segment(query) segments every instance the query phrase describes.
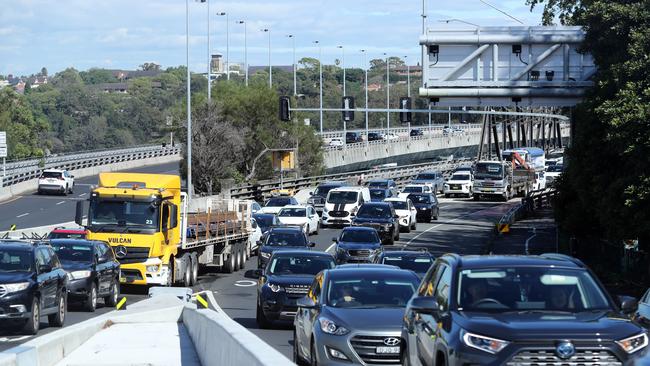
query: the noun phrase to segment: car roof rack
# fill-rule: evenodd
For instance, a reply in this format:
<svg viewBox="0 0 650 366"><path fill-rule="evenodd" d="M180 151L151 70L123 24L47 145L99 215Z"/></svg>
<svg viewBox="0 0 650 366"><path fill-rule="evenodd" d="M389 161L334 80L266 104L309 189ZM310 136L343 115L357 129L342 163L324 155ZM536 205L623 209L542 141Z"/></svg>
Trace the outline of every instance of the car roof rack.
<svg viewBox="0 0 650 366"><path fill-rule="evenodd" d="M561 261L569 261L581 267L585 267L584 263L580 260L574 257L568 255L557 253L544 253L539 255L540 257L548 259L560 260Z"/></svg>

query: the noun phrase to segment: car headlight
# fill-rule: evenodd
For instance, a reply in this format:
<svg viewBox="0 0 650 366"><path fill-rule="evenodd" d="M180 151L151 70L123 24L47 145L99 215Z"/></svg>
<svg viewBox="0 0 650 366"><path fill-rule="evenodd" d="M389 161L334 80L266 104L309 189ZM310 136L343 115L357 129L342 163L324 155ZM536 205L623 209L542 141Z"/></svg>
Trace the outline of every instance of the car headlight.
<svg viewBox="0 0 650 366"><path fill-rule="evenodd" d="M159 266L157 265L149 265L151 266L146 266L146 271L149 272L154 273L158 272Z"/></svg>
<svg viewBox="0 0 650 366"><path fill-rule="evenodd" d="M324 214L328 213L329 210L328 210L326 206L323 207L323 212Z"/></svg>
<svg viewBox="0 0 650 366"><path fill-rule="evenodd" d="M647 346L648 344L648 337L646 333L642 333L616 342L623 350L629 354L631 354Z"/></svg>
<svg viewBox="0 0 650 366"><path fill-rule="evenodd" d="M503 340L478 335L463 331L461 333L462 341L468 346L480 350L493 354L497 353L506 347L510 343Z"/></svg>
<svg viewBox="0 0 650 366"><path fill-rule="evenodd" d="M308 203L313 205L315 201L314 198L309 198L307 202L308 202Z"/></svg>
<svg viewBox="0 0 650 366"><path fill-rule="evenodd" d="M344 335L350 332L349 331L349 330L344 327L341 326L336 324L336 323L329 319L323 317L319 319L319 320L321 328L322 331L328 334L335 335Z"/></svg>
<svg viewBox="0 0 650 366"><path fill-rule="evenodd" d="M444 187L448 189L449 188L449 184L444 184Z"/></svg>
<svg viewBox="0 0 650 366"><path fill-rule="evenodd" d="M23 282L21 283L5 284L4 287L5 288L7 293L19 292L20 291L27 289L29 285L29 282Z"/></svg>
<svg viewBox="0 0 650 366"><path fill-rule="evenodd" d="M87 270L83 270L81 271L74 271L69 273L71 279L75 280L82 279L89 277L90 277L91 273L91 271Z"/></svg>
<svg viewBox="0 0 650 366"><path fill-rule="evenodd" d="M277 284L267 283L267 285L271 290L271 291L276 293L284 290L283 287Z"/></svg>
<svg viewBox="0 0 650 366"><path fill-rule="evenodd" d="M270 256L271 254L266 252L262 252L260 253L262 257L267 259L271 257Z"/></svg>

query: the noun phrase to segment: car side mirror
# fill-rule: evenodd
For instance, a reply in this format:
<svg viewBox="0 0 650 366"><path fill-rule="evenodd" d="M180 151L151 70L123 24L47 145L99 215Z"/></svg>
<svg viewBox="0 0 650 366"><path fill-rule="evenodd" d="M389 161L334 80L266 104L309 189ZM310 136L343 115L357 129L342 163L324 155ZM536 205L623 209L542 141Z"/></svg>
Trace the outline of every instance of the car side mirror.
<svg viewBox="0 0 650 366"><path fill-rule="evenodd" d="M333 236L332 241L338 243L338 240L335 236L334 238Z"/></svg>
<svg viewBox="0 0 650 366"><path fill-rule="evenodd" d="M310 191L309 194L311 196L315 195L314 194L314 192Z"/></svg>
<svg viewBox="0 0 650 366"><path fill-rule="evenodd" d="M392 217L397 218L401 217L397 214L396 214Z"/></svg>
<svg viewBox="0 0 650 366"><path fill-rule="evenodd" d="M621 306L621 309L624 314L628 314L632 313L637 309L638 305L638 301L636 298L628 296L618 296L619 301Z"/></svg>
<svg viewBox="0 0 650 366"><path fill-rule="evenodd" d="M417 313L426 314L432 314L437 311L437 305L434 297L420 296L422 297L414 297L411 301L410 308L413 312Z"/></svg>
<svg viewBox="0 0 650 366"><path fill-rule="evenodd" d="M263 243L259 240L255 243L259 246L263 245L261 244Z"/></svg>
<svg viewBox="0 0 650 366"><path fill-rule="evenodd" d="M314 242L310 242L309 245L309 247L315 247L316 243Z"/></svg>
<svg viewBox="0 0 650 366"><path fill-rule="evenodd" d="M75 176L74 175L70 175L70 178L75 178Z"/></svg>
<svg viewBox="0 0 650 366"><path fill-rule="evenodd" d="M263 275L263 270L261 269L255 269L253 273L256 278L261 278Z"/></svg>
<svg viewBox="0 0 650 366"><path fill-rule="evenodd" d="M52 271L52 266L48 265L40 265L38 268L40 273L48 273Z"/></svg>
<svg viewBox="0 0 650 366"><path fill-rule="evenodd" d="M307 309L312 309L317 307L316 303L310 298L306 296L299 299L298 299L296 303L297 307Z"/></svg>

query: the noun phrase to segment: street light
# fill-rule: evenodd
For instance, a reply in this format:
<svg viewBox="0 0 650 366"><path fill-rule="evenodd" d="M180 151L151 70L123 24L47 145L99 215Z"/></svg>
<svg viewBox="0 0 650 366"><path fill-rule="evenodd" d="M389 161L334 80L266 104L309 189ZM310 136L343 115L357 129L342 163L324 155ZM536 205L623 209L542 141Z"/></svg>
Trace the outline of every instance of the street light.
<svg viewBox="0 0 650 366"><path fill-rule="evenodd" d="M202 2L207 2L207 54L208 60L207 65L208 87L207 98L208 96L208 106L211 101L211 55L210 32L210 0L199 0Z"/></svg>
<svg viewBox="0 0 650 366"><path fill-rule="evenodd" d="M226 41L227 45L226 58L226 68L227 80L230 80L230 73L229 52L229 17L228 13L224 12L220 12L215 15L222 16L226 16Z"/></svg>
<svg viewBox="0 0 650 366"><path fill-rule="evenodd" d="M319 51L319 55L318 59L319 63L319 104L320 126L320 132L322 135L323 131L323 84L322 63L321 59L322 55L322 48L320 43L317 39L316 41L313 41L313 43L318 45Z"/></svg>
<svg viewBox="0 0 650 366"><path fill-rule="evenodd" d="M407 68L407 97L409 97L411 96L410 79L410 67L408 63L408 56L405 55L404 58Z"/></svg>
<svg viewBox="0 0 650 366"><path fill-rule="evenodd" d="M270 29L266 28L265 29L261 29L262 32L264 32L268 33L268 53L269 71L269 88L272 88L272 74L271 55L271 33Z"/></svg>
<svg viewBox="0 0 650 366"><path fill-rule="evenodd" d="M369 121L368 116L369 118L368 107L368 68L366 62L366 51L367 50L363 49L359 51L362 53L363 57L363 67L365 71L364 84L365 82L365 116L366 138L366 145L370 144L369 143L368 139L369 127Z"/></svg>
<svg viewBox="0 0 650 366"><path fill-rule="evenodd" d="M344 46L340 45L336 47L342 50L342 59L343 79L343 96L345 96L347 95L346 90L346 76L345 57L345 51Z"/></svg>
<svg viewBox="0 0 650 366"><path fill-rule="evenodd" d="M247 26L245 21L243 20L239 20L241 21L237 21L237 24L243 24L244 26L244 32L245 46L244 57L245 77L245 85L248 86L249 77L249 73L247 59Z"/></svg>
<svg viewBox="0 0 650 366"><path fill-rule="evenodd" d="M286 36L292 39L293 53L293 72L294 92L294 96L298 95L297 94L297 71L296 56L295 37L292 33Z"/></svg>
<svg viewBox="0 0 650 366"><path fill-rule="evenodd" d="M386 106L387 110L390 108L390 82L389 77L390 59L386 52L382 54L386 57ZM387 113L387 133L390 133L390 113L388 110Z"/></svg>

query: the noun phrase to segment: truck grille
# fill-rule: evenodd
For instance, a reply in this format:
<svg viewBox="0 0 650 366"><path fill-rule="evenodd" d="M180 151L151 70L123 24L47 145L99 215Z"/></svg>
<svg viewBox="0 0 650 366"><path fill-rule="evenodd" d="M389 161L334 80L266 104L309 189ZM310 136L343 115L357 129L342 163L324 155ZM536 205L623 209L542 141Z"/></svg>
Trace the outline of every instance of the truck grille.
<svg viewBox="0 0 650 366"><path fill-rule="evenodd" d="M148 259L149 255L149 248L145 247L125 247L127 252L125 256L121 258L118 257L119 252L118 247L114 247L113 249L116 255L116 257L121 264L125 264L138 263L144 262Z"/></svg>
<svg viewBox="0 0 650 366"><path fill-rule="evenodd" d="M392 365L400 365L400 353L392 354L377 354L375 348L385 346L387 345L383 342L387 338L399 338L399 336L368 336L358 335L352 338L350 342L354 350L364 363L369 364ZM397 344L396 346L401 346L401 344Z"/></svg>
<svg viewBox="0 0 650 366"><path fill-rule="evenodd" d="M346 211L330 211L328 212L329 216L334 217L346 217L350 214Z"/></svg>
<svg viewBox="0 0 650 366"><path fill-rule="evenodd" d="M559 366L572 366L576 365L583 366L622 366L622 362L613 354L610 351L597 349L577 349L576 354L568 359L562 359L556 355L554 350L528 350L522 351L515 355L506 365L509 366L544 366L548 365Z"/></svg>
<svg viewBox="0 0 650 366"><path fill-rule="evenodd" d="M348 250L348 254L351 256L360 257L368 257L370 254L370 250L364 249L362 250Z"/></svg>
<svg viewBox="0 0 650 366"><path fill-rule="evenodd" d="M0 285L0 297L3 297L6 293L7 292L5 286Z"/></svg>

